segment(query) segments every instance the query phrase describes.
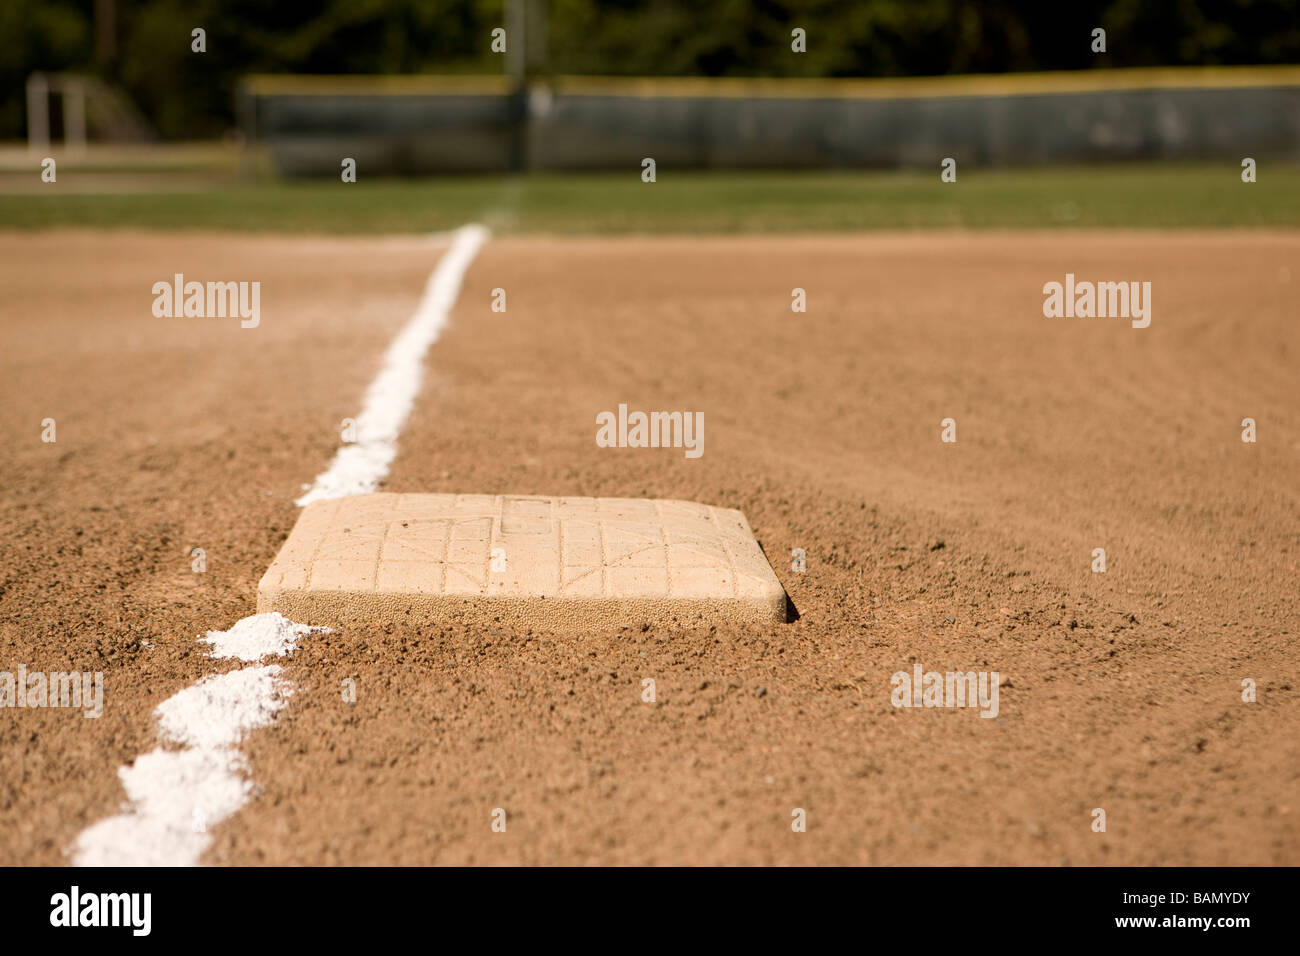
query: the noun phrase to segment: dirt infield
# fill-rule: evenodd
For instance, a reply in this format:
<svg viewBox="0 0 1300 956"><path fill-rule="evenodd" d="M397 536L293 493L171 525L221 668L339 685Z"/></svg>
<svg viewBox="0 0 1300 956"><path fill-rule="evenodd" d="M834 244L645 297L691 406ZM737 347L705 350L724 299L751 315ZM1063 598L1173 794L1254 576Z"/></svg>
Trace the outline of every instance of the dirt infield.
<svg viewBox="0 0 1300 956"><path fill-rule="evenodd" d="M244 746L259 795L214 832L209 864L537 863L1300 864L1300 707L1295 650L1300 572L1296 474L1300 437L1296 310L1300 234L1256 232L1157 234L1090 232L721 239L492 240L471 266L449 328L431 350L424 388L383 491L679 498L743 511L799 613L795 622L741 630L628 626L571 637L488 628L354 628L308 638L283 666L298 688L276 726L253 733ZM0 669L104 671L104 715L96 720L66 709L5 710L0 728L0 864L58 863L80 830L120 808L117 768L155 745L154 706L221 664L204 658L195 636L253 613L257 582L298 517L293 498L328 462L388 343L415 306L438 251L437 241L260 238L52 232L0 235L4 480L0 492ZM262 281L262 321L154 318L149 287L179 272L198 279ZM1152 282L1152 323L1043 317L1042 285L1065 277ZM704 413L704 450L597 447L596 415L620 406ZM998 709L894 707L890 676L924 671L998 671ZM806 289L808 312L791 312L792 288ZM41 442L42 419L57 420L57 443ZM1257 422L1258 442L1240 441L1245 417ZM806 810L807 833L791 832L793 809ZM507 312L490 311L495 288L507 290ZM192 572L192 548L204 548L207 572ZM1258 700L1242 702L1242 679L1256 681ZM506 810L507 832L492 832L493 809ZM1094 548L1106 549L1106 572L1093 573ZM1094 808L1106 810L1106 833L1093 832ZM948 417L958 441L939 440Z"/></svg>

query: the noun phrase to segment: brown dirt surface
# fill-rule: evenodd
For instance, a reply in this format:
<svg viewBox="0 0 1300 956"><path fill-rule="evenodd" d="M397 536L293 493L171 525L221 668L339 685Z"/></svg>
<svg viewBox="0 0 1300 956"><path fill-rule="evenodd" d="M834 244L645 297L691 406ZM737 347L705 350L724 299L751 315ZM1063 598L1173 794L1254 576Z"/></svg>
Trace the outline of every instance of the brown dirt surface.
<svg viewBox="0 0 1300 956"><path fill-rule="evenodd" d="M637 621L576 636L466 626L360 627L309 637L283 666L298 688L278 722L244 742L258 796L213 832L208 864L1300 864L1300 692L1297 688L1297 291L1300 234L1276 232L1158 233L1092 232L597 240L494 239L472 264L448 329L436 345L384 491L679 498L743 511L798 611L798 620L761 627L670 628ZM64 710L5 710L0 729L0 863L56 864L81 829L119 809L117 768L155 745L154 706L221 664L204 658L194 637L253 613L257 583L298 516L293 497L325 467L394 333L411 314L438 253L435 241L0 233L4 483L0 490L0 668L104 670L107 698L99 721ZM234 320L154 319L150 286L173 275L263 281L262 326L242 331ZM1079 279L1151 281L1153 323L1042 317L1044 282ZM704 412L704 452L596 447L596 414L618 407ZM892 706L891 674L923 669L999 672L999 713ZM208 572L190 572L190 548L206 549ZM807 289L808 313L791 313L792 288ZM57 419L58 443L39 441L44 417ZM508 290L508 312L490 311L493 288ZM1258 422L1258 443L1240 441L1244 417ZM957 443L940 442L940 421L957 421ZM807 833L791 832L792 809L807 811ZM1095 547L1106 548L1107 573L1091 572ZM1092 809L1106 810L1107 832L1092 832ZM1257 681L1258 701L1242 701L1242 679ZM506 833L490 828L496 807L508 812ZM794 548L807 551L806 572L792 570Z"/></svg>

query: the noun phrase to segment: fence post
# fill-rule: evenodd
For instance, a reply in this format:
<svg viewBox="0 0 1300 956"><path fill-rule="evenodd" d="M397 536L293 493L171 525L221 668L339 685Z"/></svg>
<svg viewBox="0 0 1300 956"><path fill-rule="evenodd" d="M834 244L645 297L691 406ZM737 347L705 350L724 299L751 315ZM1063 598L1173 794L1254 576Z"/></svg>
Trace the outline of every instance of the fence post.
<svg viewBox="0 0 1300 956"><path fill-rule="evenodd" d="M30 152L39 155L47 153L50 142L49 113L49 84L43 73L34 73L29 76L27 83L27 97L28 143Z"/></svg>

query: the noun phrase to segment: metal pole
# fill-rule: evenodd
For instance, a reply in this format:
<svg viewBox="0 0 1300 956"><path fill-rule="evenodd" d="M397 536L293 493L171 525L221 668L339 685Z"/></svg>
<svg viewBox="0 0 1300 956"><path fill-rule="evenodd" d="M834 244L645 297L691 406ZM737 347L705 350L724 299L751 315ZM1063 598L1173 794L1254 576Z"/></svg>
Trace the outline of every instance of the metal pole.
<svg viewBox="0 0 1300 956"><path fill-rule="evenodd" d="M505 12L506 22L506 42L505 64L507 76L511 78L516 89L523 85L526 59L526 47L527 39L525 34L526 0L507 0Z"/></svg>
<svg viewBox="0 0 1300 956"><path fill-rule="evenodd" d="M530 77L545 75L548 71L547 61L548 57L548 0L528 0L525 73Z"/></svg>
<svg viewBox="0 0 1300 956"><path fill-rule="evenodd" d="M526 62L526 40L525 32L526 0L506 0L506 74L510 81L510 90L507 100L508 121L510 132L510 143L509 168L512 173L524 172L527 160L527 114L525 66Z"/></svg>
<svg viewBox="0 0 1300 956"><path fill-rule="evenodd" d="M27 83L28 150L39 155L45 154L48 150L50 142L49 115L49 83L42 73L34 73L29 76Z"/></svg>

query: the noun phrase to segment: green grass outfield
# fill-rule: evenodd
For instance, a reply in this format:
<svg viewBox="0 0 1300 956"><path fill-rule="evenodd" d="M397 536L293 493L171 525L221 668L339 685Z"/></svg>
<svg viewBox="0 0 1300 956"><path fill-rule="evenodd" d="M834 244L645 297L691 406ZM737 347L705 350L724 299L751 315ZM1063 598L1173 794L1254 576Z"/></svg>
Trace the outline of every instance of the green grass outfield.
<svg viewBox="0 0 1300 956"><path fill-rule="evenodd" d="M1241 183L1239 160L1225 159L1221 165L1125 165L991 171L959 167L957 183L941 184L938 172L678 172L661 168L656 184L641 183L638 168L625 173L365 180L350 185L335 181L237 181L167 184L165 171L133 175L118 191L104 174L78 184L76 171L60 172L57 184L40 184L37 172L23 172L21 189L13 190L14 172L0 179L0 228L37 229L56 227L177 229L362 234L444 231L469 221L484 221L500 233L613 234L808 232L887 229L1131 227L1135 228L1300 227L1300 166L1260 165L1257 184Z"/></svg>

